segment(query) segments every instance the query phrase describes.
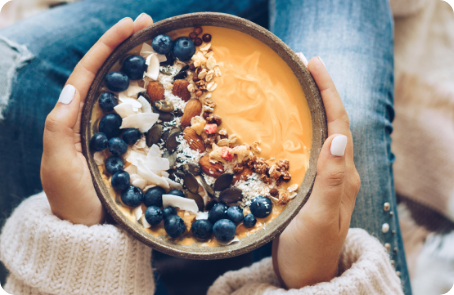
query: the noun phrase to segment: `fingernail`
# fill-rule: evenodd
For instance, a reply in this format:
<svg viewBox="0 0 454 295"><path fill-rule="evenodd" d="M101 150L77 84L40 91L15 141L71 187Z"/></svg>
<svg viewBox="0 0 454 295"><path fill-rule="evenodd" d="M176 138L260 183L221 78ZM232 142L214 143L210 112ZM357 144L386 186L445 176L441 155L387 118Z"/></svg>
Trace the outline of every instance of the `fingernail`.
<svg viewBox="0 0 454 295"><path fill-rule="evenodd" d="M130 20L130 17L125 17L123 18L119 21L117 22L119 23L123 21L124 20L129 18Z"/></svg>
<svg viewBox="0 0 454 295"><path fill-rule="evenodd" d="M138 15L134 21L134 23L145 14L143 13L142 12L139 16Z"/></svg>
<svg viewBox="0 0 454 295"><path fill-rule="evenodd" d="M333 156L344 156L345 151L347 143L347 137L344 135L337 135L332 141L330 151Z"/></svg>
<svg viewBox="0 0 454 295"><path fill-rule="evenodd" d="M296 53L301 60L302 60L304 65L307 67L308 63L308 61L304 54L301 52L297 52L299 53Z"/></svg>
<svg viewBox="0 0 454 295"><path fill-rule="evenodd" d="M319 55L318 57L321 62L325 67L326 69L326 66L324 62L323 61Z"/></svg>
<svg viewBox="0 0 454 295"><path fill-rule="evenodd" d="M58 100L58 102L62 103L67 105L71 103L71 102L74 98L75 94L75 87L69 84L67 84L63 89Z"/></svg>

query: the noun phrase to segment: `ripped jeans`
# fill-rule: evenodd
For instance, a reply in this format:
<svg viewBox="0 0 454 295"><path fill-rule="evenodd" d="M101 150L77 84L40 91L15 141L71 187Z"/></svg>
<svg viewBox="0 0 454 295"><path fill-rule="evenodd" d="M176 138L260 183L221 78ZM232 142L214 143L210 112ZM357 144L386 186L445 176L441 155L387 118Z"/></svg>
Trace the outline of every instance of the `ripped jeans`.
<svg viewBox="0 0 454 295"><path fill-rule="evenodd" d="M264 20L261 24L266 25L269 11L269 28L294 50L303 52L308 58L318 55L322 57L339 91L350 118L355 150L355 163L362 180L362 186L358 195L351 226L364 228L371 234L390 246L390 254L401 277L405 294L411 294L409 279L397 215L392 170L393 156L390 149L393 115L393 23L388 0L347 0L341 1L319 0L274 0L204 1L189 0L182 2L159 0L148 1L106 0L86 0L77 3L52 9L0 31L0 150L0 224L23 199L42 190L39 173L42 150L42 140L45 118L55 105L62 87L76 64L105 31L120 19L127 16L134 18L142 12L147 12L156 21L175 15L198 11L215 11L229 13L255 20ZM189 261L154 253L154 261L164 284L158 285L158 294L177 293L170 284L174 271L162 266L171 263L186 271L187 280L181 283L194 294L201 294L217 276L229 269L237 269L271 254L269 245L248 254L228 261ZM189 268L200 270L197 277L190 277ZM383 234L381 226L386 223L391 229ZM383 209L384 203L389 203L391 208L388 212ZM4 284L4 276L0 271L0 281Z"/></svg>

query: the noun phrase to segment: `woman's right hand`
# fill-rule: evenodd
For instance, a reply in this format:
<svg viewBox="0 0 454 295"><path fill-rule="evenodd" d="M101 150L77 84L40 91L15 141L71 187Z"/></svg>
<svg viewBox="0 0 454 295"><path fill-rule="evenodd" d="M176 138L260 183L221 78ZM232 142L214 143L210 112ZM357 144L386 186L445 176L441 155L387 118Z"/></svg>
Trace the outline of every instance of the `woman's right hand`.
<svg viewBox="0 0 454 295"><path fill-rule="evenodd" d="M88 226L101 223L104 219L104 210L95 190L90 172L85 158L82 153L80 130L80 121L82 109L89 89L98 71L117 46L134 33L152 24L152 18L146 14L141 14L134 22L129 18L122 19L104 34L100 39L88 52L78 64L69 78L56 105L46 119L43 142L43 153L41 167L41 177L43 188L47 196L53 213L62 219L67 220L75 224L83 224Z"/></svg>

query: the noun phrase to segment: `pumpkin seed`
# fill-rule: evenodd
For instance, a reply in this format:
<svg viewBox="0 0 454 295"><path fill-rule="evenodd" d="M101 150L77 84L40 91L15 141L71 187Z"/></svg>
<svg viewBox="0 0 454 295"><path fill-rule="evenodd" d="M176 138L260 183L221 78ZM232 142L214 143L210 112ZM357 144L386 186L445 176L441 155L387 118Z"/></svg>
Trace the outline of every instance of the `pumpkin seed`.
<svg viewBox="0 0 454 295"><path fill-rule="evenodd" d="M167 172L169 173L169 177L171 180L176 181L176 178L183 179L184 177L184 172L180 171L182 170L174 169L169 169Z"/></svg>
<svg viewBox="0 0 454 295"><path fill-rule="evenodd" d="M211 198L215 198L215 192L213 188L209 185L208 184L202 175L200 175L200 179L202 183L203 188L204 187L208 194Z"/></svg>
<svg viewBox="0 0 454 295"><path fill-rule="evenodd" d="M186 193L186 197L189 199L193 199L196 203L199 209L199 211L204 211L204 202L202 197L197 193L192 193L192 192L188 190Z"/></svg>
<svg viewBox="0 0 454 295"><path fill-rule="evenodd" d="M196 176L200 175L201 171L201 169L197 164L193 163L187 163L183 165L183 171L186 173L190 173L195 176Z"/></svg>
<svg viewBox="0 0 454 295"><path fill-rule="evenodd" d="M172 68L169 64L168 66L160 66L159 70L160 72L161 73L167 75L172 75Z"/></svg>
<svg viewBox="0 0 454 295"><path fill-rule="evenodd" d="M187 72L185 71L181 71L176 75L174 76L174 80L185 79L187 76Z"/></svg>
<svg viewBox="0 0 454 295"><path fill-rule="evenodd" d="M174 106L172 102L163 100L161 100L154 102L154 104L155 107L158 111L168 113L174 111Z"/></svg>
<svg viewBox="0 0 454 295"><path fill-rule="evenodd" d="M224 190L220 193L219 200L222 202L227 203L231 203L239 201L243 196L242 193L241 189L239 189L235 187L231 188L229 188Z"/></svg>
<svg viewBox="0 0 454 295"><path fill-rule="evenodd" d="M235 174L228 173L224 173L217 178L214 184L214 190L217 191L222 191L230 187L231 186L234 175Z"/></svg>
<svg viewBox="0 0 454 295"><path fill-rule="evenodd" d="M174 152L172 151L176 150L180 143L178 140L178 137L182 134L181 131L175 131L177 132L172 132L168 137L166 143L166 147L169 152Z"/></svg>
<svg viewBox="0 0 454 295"><path fill-rule="evenodd" d="M176 163L177 157L177 153L175 153L169 154L171 153L167 150L166 149L163 153L162 158L167 158L169 161L169 167L173 167Z"/></svg>
<svg viewBox="0 0 454 295"><path fill-rule="evenodd" d="M198 193L199 188L199 184L196 178L190 173L185 173L184 178L184 184L189 191L193 193Z"/></svg>
<svg viewBox="0 0 454 295"><path fill-rule="evenodd" d="M171 113L159 112L159 120L160 120L164 122L169 122L173 120L174 119L174 115Z"/></svg>
<svg viewBox="0 0 454 295"><path fill-rule="evenodd" d="M159 124L155 124L149 131L147 134L146 139L146 143L148 147L150 147L154 144L157 144L160 140L161 139L163 126Z"/></svg>

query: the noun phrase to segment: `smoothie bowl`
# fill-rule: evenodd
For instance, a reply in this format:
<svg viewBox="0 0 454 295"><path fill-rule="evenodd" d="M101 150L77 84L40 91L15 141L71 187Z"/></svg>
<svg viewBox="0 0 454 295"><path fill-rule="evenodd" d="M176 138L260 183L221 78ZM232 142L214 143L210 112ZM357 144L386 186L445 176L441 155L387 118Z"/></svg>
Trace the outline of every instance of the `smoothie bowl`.
<svg viewBox="0 0 454 295"><path fill-rule="evenodd" d="M196 13L165 19L135 34L118 47L102 67L91 87L82 113L82 144L98 195L109 213L118 223L135 237L159 251L175 256L192 259L221 259L246 253L270 241L283 230L308 199L316 174L316 162L322 145L327 135L326 118L320 94L310 74L293 51L270 32L244 19L219 13Z"/></svg>

